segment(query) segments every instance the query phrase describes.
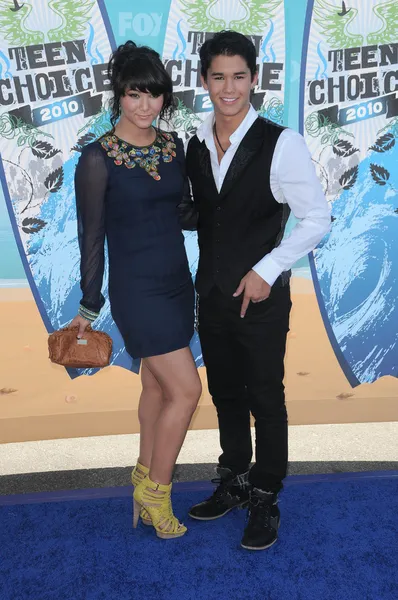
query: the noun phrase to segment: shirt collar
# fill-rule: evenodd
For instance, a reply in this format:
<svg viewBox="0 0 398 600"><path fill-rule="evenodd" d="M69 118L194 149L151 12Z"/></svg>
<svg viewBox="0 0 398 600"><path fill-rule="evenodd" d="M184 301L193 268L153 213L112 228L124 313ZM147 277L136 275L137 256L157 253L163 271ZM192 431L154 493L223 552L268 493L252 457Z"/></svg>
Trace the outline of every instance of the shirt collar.
<svg viewBox="0 0 398 600"><path fill-rule="evenodd" d="M249 110L249 111L237 129L231 134L230 139L231 144L240 143L250 128L258 117L259 116L251 104ZM206 146L213 138L214 111L208 115L208 116L198 128L196 134L200 142L206 141Z"/></svg>

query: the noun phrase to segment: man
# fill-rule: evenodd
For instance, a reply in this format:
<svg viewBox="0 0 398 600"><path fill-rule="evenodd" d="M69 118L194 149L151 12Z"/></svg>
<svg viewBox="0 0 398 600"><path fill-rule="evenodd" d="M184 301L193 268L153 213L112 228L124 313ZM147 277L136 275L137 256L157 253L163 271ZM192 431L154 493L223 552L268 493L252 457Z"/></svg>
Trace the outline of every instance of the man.
<svg viewBox="0 0 398 600"><path fill-rule="evenodd" d="M250 103L250 93L257 83L255 46L244 35L232 31L218 33L203 44L200 51L202 82L214 105L214 112L205 120L189 143L187 153L187 169L198 214L198 235L200 254L196 283L199 300L199 332L210 392L217 410L222 453L219 459L219 485L211 497L190 510L190 517L200 520L209 520L221 517L234 508L248 506L248 521L243 535L242 547L253 550L266 549L276 541L280 517L277 501L287 469L287 417L284 393L284 358L291 306L289 280L291 266L315 247L330 227L330 212L303 138L297 133L260 118ZM282 239L290 210L300 220L289 237ZM254 416L256 437L255 463L249 472L252 455L250 413Z"/></svg>

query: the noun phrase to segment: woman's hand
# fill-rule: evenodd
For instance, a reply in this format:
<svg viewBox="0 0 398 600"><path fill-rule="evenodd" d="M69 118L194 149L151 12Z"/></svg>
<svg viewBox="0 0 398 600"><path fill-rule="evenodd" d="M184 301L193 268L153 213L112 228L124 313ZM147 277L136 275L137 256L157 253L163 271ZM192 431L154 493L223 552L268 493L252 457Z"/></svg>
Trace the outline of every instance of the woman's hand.
<svg viewBox="0 0 398 600"><path fill-rule="evenodd" d="M90 321L85 319L79 315L77 315L71 322L68 326L68 328L78 327L78 331L77 336L78 339L82 338L87 327L91 324Z"/></svg>

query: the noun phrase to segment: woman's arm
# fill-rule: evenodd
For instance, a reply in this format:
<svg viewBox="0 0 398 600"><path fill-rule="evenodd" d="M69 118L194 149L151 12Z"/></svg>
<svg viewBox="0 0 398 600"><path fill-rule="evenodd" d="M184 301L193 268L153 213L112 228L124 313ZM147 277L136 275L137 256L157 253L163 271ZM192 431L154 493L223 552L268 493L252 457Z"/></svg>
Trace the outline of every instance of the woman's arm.
<svg viewBox="0 0 398 600"><path fill-rule="evenodd" d="M101 291L104 269L105 213L105 197L108 179L108 174L105 155L100 145L90 145L85 148L76 168L75 179L75 186L78 228L78 237L81 256L80 266L82 298L79 309L79 315L89 321L94 321L98 316L105 301Z"/></svg>
<svg viewBox="0 0 398 600"><path fill-rule="evenodd" d="M177 148L177 159L180 165L184 179L182 199L178 206L180 223L182 229L192 231L197 229L198 214L192 198L189 180L186 173L185 162L185 154L182 140L174 132Z"/></svg>

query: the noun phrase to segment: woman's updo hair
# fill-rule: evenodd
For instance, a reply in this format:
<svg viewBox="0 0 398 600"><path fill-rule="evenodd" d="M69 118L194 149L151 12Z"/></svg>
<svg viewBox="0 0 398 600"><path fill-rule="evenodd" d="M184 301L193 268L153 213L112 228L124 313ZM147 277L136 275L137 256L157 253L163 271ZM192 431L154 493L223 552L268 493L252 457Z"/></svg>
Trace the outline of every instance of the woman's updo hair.
<svg viewBox="0 0 398 600"><path fill-rule="evenodd" d="M174 109L174 105L172 81L164 66L158 53L149 47L142 46L138 47L133 41L128 41L118 47L111 57L108 66L108 70L114 97L111 101L111 123L114 128L120 115L120 100L129 90L135 90L157 96L163 95L164 99L159 118L166 121L170 118Z"/></svg>

